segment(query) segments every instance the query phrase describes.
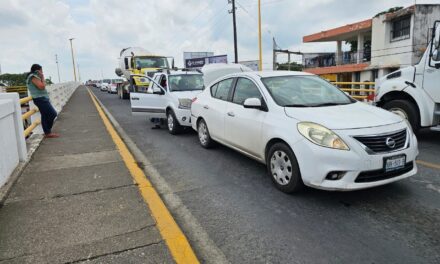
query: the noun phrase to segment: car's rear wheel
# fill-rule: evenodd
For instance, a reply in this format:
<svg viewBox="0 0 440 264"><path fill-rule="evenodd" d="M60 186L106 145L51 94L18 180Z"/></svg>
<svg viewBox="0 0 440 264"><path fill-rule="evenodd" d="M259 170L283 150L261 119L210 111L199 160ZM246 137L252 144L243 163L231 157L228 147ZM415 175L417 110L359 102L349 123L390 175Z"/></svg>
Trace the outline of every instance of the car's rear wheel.
<svg viewBox="0 0 440 264"><path fill-rule="evenodd" d="M266 163L267 165L268 173L276 187L280 190L286 193L292 193L300 191L304 186L301 176L297 160L292 150L284 143L276 143L271 146L268 152Z"/></svg>
<svg viewBox="0 0 440 264"><path fill-rule="evenodd" d="M200 143L204 148L211 148L214 144L214 142L210 136L210 134L207 126L205 121L202 119L198 122L197 126L197 130Z"/></svg>
<svg viewBox="0 0 440 264"><path fill-rule="evenodd" d="M182 129L181 125L179 124L177 119L173 111L172 110L168 110L170 111L167 111L167 124L168 132L173 135L175 135L179 133Z"/></svg>

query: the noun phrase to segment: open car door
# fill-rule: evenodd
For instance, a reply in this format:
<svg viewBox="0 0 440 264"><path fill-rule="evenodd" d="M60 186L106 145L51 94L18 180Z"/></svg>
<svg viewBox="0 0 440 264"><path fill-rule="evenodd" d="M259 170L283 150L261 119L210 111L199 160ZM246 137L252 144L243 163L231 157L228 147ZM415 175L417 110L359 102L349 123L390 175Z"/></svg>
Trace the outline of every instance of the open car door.
<svg viewBox="0 0 440 264"><path fill-rule="evenodd" d="M148 118L166 118L166 114L165 112L167 99L167 90L159 84L161 78L166 78L165 75L157 75L154 80L147 76L142 76L142 78L149 78L150 82L148 89L138 89L130 92L130 99L132 114L145 116Z"/></svg>

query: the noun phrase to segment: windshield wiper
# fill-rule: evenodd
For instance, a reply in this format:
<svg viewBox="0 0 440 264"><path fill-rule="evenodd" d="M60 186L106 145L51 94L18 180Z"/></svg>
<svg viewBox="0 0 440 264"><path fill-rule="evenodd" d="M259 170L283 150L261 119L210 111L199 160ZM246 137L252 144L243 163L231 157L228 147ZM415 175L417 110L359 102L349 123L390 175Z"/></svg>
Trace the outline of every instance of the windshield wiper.
<svg viewBox="0 0 440 264"><path fill-rule="evenodd" d="M289 105L284 105L284 107L312 107L310 105L300 104L287 104Z"/></svg>

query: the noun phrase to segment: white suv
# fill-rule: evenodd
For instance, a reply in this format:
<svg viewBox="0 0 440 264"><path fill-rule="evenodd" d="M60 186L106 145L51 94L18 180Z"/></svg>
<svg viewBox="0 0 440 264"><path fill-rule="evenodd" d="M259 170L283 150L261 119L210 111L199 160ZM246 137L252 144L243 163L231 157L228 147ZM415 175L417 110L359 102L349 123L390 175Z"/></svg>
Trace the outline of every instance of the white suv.
<svg viewBox="0 0 440 264"><path fill-rule="evenodd" d="M405 120L397 115L352 99L334 86L317 76L302 72L242 72L225 76L211 84L192 102L192 127L198 132L200 143L203 147L207 148L217 141L265 164L269 174L277 188L288 193L297 191L304 185L327 190L356 190L390 183L416 174L417 168L415 161L418 154L417 139Z"/></svg>
<svg viewBox="0 0 440 264"><path fill-rule="evenodd" d="M179 70L170 71L170 69L154 74L154 75L147 90L139 90L130 92L131 109L133 114L144 115L150 118L166 118L168 131L172 134L177 134L185 127L191 126L191 116L190 109L192 101L204 88L203 77L201 73L195 71Z"/></svg>

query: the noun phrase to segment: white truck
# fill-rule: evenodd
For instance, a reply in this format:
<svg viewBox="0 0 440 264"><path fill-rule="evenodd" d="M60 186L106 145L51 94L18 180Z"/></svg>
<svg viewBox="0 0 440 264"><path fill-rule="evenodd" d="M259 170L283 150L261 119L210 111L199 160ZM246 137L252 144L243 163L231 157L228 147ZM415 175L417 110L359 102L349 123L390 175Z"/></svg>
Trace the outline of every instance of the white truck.
<svg viewBox="0 0 440 264"><path fill-rule="evenodd" d="M397 114L407 119L416 133L421 128L431 128L431 130L440 131L440 20L434 22L432 38L420 61L417 65L404 68L391 73L376 81L376 86L375 105L381 107Z"/></svg>

